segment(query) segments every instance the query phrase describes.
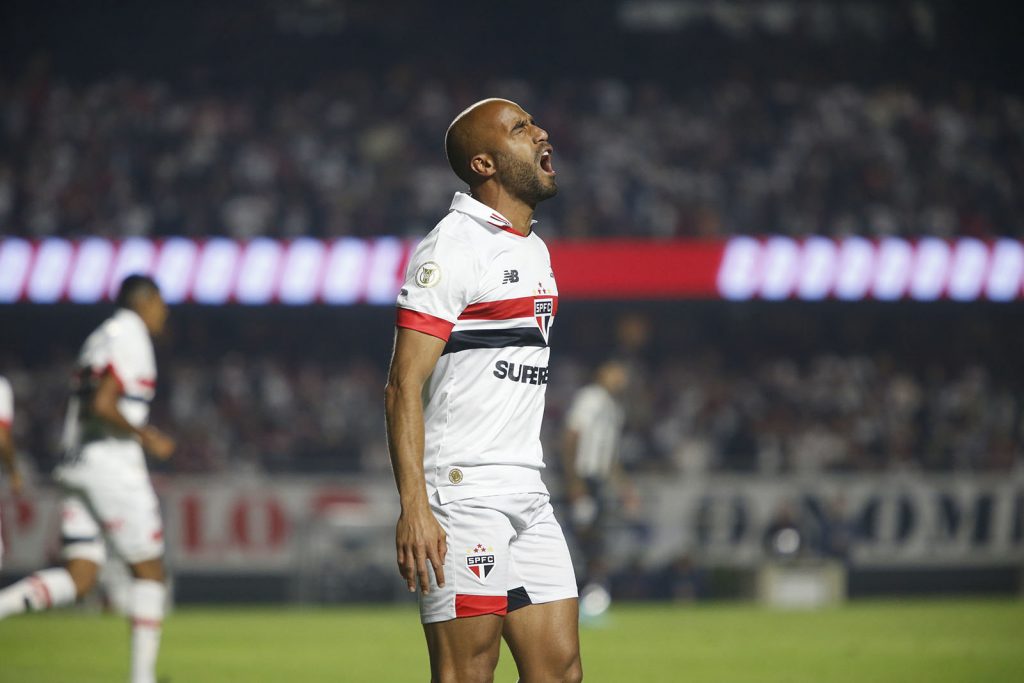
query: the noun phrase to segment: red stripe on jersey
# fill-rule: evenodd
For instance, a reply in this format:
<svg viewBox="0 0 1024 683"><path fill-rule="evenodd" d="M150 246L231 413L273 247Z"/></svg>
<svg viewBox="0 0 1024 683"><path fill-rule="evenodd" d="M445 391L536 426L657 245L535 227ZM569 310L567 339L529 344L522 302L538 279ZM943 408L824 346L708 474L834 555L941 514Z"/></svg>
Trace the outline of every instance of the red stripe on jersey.
<svg viewBox="0 0 1024 683"><path fill-rule="evenodd" d="M504 616L507 612L508 596L487 596L456 594L455 599L456 618L462 618L493 614Z"/></svg>
<svg viewBox="0 0 1024 683"><path fill-rule="evenodd" d="M141 386L152 389L156 387L156 383L155 379L149 379L143 378L145 379L139 379L138 382Z"/></svg>
<svg viewBox="0 0 1024 683"><path fill-rule="evenodd" d="M558 296L536 296L477 303L469 305L459 317L459 320L503 320L532 317L536 316L534 304L536 299L549 299L553 301L551 315L557 314Z"/></svg>
<svg viewBox="0 0 1024 683"><path fill-rule="evenodd" d="M424 313L398 307L396 325L399 327L411 329L436 337L447 342L454 324L443 319Z"/></svg>
<svg viewBox="0 0 1024 683"><path fill-rule="evenodd" d="M12 422L8 420L2 419L0 419L0 428L6 429L10 429Z"/></svg>

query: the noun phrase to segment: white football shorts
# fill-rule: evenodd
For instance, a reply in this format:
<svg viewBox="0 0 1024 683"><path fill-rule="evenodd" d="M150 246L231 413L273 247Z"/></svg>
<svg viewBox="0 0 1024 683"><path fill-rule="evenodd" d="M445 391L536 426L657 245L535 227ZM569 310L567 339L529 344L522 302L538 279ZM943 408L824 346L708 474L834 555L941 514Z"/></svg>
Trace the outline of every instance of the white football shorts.
<svg viewBox="0 0 1024 683"><path fill-rule="evenodd" d="M105 539L109 540L116 553L129 564L162 557L164 551L163 528L158 501L150 480L141 446L137 442L118 439L107 439L85 445L75 460L59 467L55 475L66 491L62 504L62 535L65 559L86 559L102 565L106 558Z"/></svg>
<svg viewBox="0 0 1024 683"><path fill-rule="evenodd" d="M432 510L446 533L448 550L444 564L445 586L439 588L429 563L430 592L420 596L421 620L424 624L488 614L502 615L525 606L578 597L574 570L562 530L555 518L548 494L530 493L476 497L440 504L436 494L432 497Z"/></svg>

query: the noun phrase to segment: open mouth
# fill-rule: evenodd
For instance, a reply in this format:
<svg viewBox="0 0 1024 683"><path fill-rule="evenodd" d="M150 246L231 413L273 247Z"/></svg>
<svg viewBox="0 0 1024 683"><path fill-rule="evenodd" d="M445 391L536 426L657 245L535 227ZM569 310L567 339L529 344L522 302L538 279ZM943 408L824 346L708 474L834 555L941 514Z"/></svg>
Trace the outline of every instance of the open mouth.
<svg viewBox="0 0 1024 683"><path fill-rule="evenodd" d="M539 164L543 173L550 176L555 176L556 174L552 164L552 157L553 149L548 149L541 154Z"/></svg>

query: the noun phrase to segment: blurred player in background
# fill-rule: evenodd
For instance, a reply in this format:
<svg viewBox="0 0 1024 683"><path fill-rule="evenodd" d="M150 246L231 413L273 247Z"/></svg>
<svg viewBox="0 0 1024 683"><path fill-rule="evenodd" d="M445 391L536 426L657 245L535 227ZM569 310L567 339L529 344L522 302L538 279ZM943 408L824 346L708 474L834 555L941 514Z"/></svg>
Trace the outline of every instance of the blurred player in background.
<svg viewBox="0 0 1024 683"><path fill-rule="evenodd" d="M131 683L153 683L166 597L163 564L163 529L157 499L150 481L143 451L162 459L173 454L174 441L147 423L150 403L155 395L156 367L152 339L163 331L168 311L155 282L147 277L133 274L123 281L117 299L118 311L87 338L80 354L63 439L65 459L54 475L67 492L61 506L65 566L39 571L0 592L0 617L68 605L94 588L99 570L106 558L105 537L129 565L133 576L129 611L132 628L131 653Z"/></svg>
<svg viewBox="0 0 1024 683"><path fill-rule="evenodd" d="M572 528L584 557L584 588L581 594L581 610L585 616L595 616L605 611L610 601L607 583L606 529L610 508L618 497L628 507L635 505L636 497L623 469L619 455L619 449L625 418L621 397L629 382L627 366L619 360L607 360L596 369L592 383L581 388L575 395L567 415L563 446L563 474L571 511Z"/></svg>
<svg viewBox="0 0 1024 683"><path fill-rule="evenodd" d="M14 407L13 392L9 381L4 377L0 375L0 465L7 476L11 492L16 496L21 494L22 482L15 458L15 450L12 433L12 427L14 416ZM2 529L0 529L0 567L2 567L3 551Z"/></svg>
<svg viewBox="0 0 1024 683"><path fill-rule="evenodd" d="M386 413L391 457L402 509L396 531L397 561L410 590L421 589L420 609L428 646L433 681L492 681L504 636L523 681L575 682L582 678L579 650L577 590L571 559L540 474L544 464L539 436L549 369L548 333L556 311L557 292L547 247L532 229L535 206L557 192L547 133L516 103L492 98L476 103L454 120L446 135L446 152L454 173L470 186L471 194L456 193L450 212L421 243L412 258L398 301L397 333L386 393Z"/></svg>

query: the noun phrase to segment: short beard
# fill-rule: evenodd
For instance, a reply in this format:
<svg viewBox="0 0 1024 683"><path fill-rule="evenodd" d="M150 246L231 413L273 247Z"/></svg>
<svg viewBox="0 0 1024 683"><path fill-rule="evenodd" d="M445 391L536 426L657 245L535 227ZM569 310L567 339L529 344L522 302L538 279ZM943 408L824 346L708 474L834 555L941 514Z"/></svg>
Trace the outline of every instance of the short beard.
<svg viewBox="0 0 1024 683"><path fill-rule="evenodd" d="M500 175L501 184L517 199L532 207L537 205L541 201L556 196L558 189L553 177L550 184L546 185L539 175L537 166L521 160L509 154L502 152L494 152L493 154L498 164Z"/></svg>

